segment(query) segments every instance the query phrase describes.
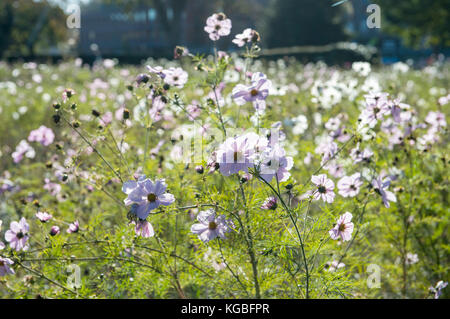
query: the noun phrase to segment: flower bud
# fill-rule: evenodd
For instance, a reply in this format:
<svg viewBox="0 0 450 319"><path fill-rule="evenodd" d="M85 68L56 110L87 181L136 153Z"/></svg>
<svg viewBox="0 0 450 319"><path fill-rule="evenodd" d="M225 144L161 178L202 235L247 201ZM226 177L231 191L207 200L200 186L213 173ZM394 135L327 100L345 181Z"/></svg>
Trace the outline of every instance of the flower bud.
<svg viewBox="0 0 450 319"><path fill-rule="evenodd" d="M53 236L54 236L60 233L60 228L57 226L52 226L50 231L50 235Z"/></svg>

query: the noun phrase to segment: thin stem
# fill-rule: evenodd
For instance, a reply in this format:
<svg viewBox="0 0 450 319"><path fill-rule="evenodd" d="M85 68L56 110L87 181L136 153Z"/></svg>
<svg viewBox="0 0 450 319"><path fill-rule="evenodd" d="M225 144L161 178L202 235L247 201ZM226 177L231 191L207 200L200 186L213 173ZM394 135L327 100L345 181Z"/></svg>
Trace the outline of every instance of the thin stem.
<svg viewBox="0 0 450 319"><path fill-rule="evenodd" d="M290 209L286 204L283 199L280 193L269 183L260 176L257 177L264 183L269 186L274 193L279 199L282 204L283 207L288 214L297 234L299 241L302 253L304 263L305 267L306 279L306 299L309 299L309 272L307 260L304 248L303 240L297 225Z"/></svg>

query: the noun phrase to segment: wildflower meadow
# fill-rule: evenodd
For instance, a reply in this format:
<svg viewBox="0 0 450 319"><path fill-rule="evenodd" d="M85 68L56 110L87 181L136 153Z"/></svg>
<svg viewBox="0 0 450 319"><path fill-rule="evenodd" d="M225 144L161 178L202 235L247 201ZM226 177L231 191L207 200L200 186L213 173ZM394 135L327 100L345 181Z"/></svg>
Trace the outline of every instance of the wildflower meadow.
<svg viewBox="0 0 450 319"><path fill-rule="evenodd" d="M232 41L234 48L230 53L218 49L217 43L230 35L234 22L225 13L213 13L198 32L209 38L211 54L193 54L188 47L175 47L175 60L149 58L141 65L125 65L113 59L101 59L90 65L79 58L54 63L0 62L0 298L200 298L204 299L273 298L285 299L322 298L448 298L449 272L449 137L447 123L450 101L450 64L441 60L420 69L402 61L386 66L360 61L338 67L319 62L302 63L292 57L268 59L260 58L260 33L250 27L239 31Z"/></svg>

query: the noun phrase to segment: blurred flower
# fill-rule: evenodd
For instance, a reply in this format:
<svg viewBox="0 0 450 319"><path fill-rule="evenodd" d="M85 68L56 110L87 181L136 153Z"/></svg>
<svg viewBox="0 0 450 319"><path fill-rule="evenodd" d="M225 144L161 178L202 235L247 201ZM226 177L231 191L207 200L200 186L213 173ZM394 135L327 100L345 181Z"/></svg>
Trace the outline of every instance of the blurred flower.
<svg viewBox="0 0 450 319"><path fill-rule="evenodd" d="M14 163L18 163L22 160L24 156L28 158L34 158L36 153L35 154L35 150L24 140L21 140L19 144L17 146L15 152L12 153L12 156Z"/></svg>
<svg viewBox="0 0 450 319"><path fill-rule="evenodd" d="M14 264L14 263L11 259L2 257L0 257L0 276L4 276L10 274L15 274L14 270L9 267L9 266Z"/></svg>
<svg viewBox="0 0 450 319"><path fill-rule="evenodd" d="M371 71L371 67L370 63L366 62L353 62L352 67L352 69L360 75L364 77L369 75Z"/></svg>
<svg viewBox="0 0 450 319"><path fill-rule="evenodd" d="M344 197L352 197L356 196L359 192L360 187L364 184L363 183L361 179L361 175L360 173L356 173L350 176L345 176L338 181L337 185L339 190L339 194Z"/></svg>
<svg viewBox="0 0 450 319"><path fill-rule="evenodd" d="M387 190L390 184L390 179L384 179L383 180L381 176L378 176L377 178L372 181L372 185L374 188L375 192L379 194L382 198L383 204L384 202L385 207L389 208L390 206L390 201L395 202L397 201L395 194L390 191Z"/></svg>
<svg viewBox="0 0 450 319"><path fill-rule="evenodd" d="M230 19L228 19L224 13L215 13L207 19L204 29L209 35L209 36L212 41L216 41L220 39L220 37L229 35L231 30L232 24Z"/></svg>
<svg viewBox="0 0 450 319"><path fill-rule="evenodd" d="M343 263L338 263L338 261L334 260L334 261L326 263L327 271L332 272L336 271L338 269L345 267L345 264Z"/></svg>
<svg viewBox="0 0 450 319"><path fill-rule="evenodd" d="M406 264L411 265L417 263L419 260L418 255L416 254L411 253L407 253L406 256Z"/></svg>
<svg viewBox="0 0 450 319"><path fill-rule="evenodd" d="M261 207L261 209L268 210L274 210L276 209L278 205L277 202L277 198L273 196L271 196L266 199Z"/></svg>
<svg viewBox="0 0 450 319"><path fill-rule="evenodd" d="M52 226L50 230L50 234L51 236L55 236L60 233L60 228L57 226Z"/></svg>
<svg viewBox="0 0 450 319"><path fill-rule="evenodd" d="M433 294L434 292L434 298L438 300L442 293L442 289L443 289L448 286L448 282L440 281L435 285L437 286L433 287L430 287L430 290Z"/></svg>
<svg viewBox="0 0 450 319"><path fill-rule="evenodd" d="M67 229L67 233L77 233L79 230L79 224L78 220L74 221L73 223L69 224L69 228Z"/></svg>
<svg viewBox="0 0 450 319"><path fill-rule="evenodd" d="M279 182L283 182L287 180L290 176L289 170L293 167L293 161L292 157L286 156L286 151L278 144L276 144L271 147L267 147L262 153L260 160L260 175L265 181L270 182L275 176Z"/></svg>
<svg viewBox="0 0 450 319"><path fill-rule="evenodd" d="M44 223L48 221L52 218L52 215L46 212L39 212L34 215L40 220L40 221Z"/></svg>
<svg viewBox="0 0 450 319"><path fill-rule="evenodd" d="M164 78L164 82L172 86L174 86L178 88L183 88L186 83L187 83L188 79L188 73L181 68L179 67L176 68L172 67L167 70L162 71L165 76Z"/></svg>
<svg viewBox="0 0 450 319"><path fill-rule="evenodd" d="M260 37L258 32L250 28L246 28L241 34L237 34L235 38L232 42L241 47L248 43L254 42L255 43L259 41Z"/></svg>
<svg viewBox="0 0 450 319"><path fill-rule="evenodd" d="M53 143L55 136L52 130L53 129L48 128L45 126L40 126L38 129L31 131L28 137L28 141L31 142L38 142L42 144L43 146L47 146Z"/></svg>
<svg viewBox="0 0 450 319"><path fill-rule="evenodd" d="M135 231L136 235L141 236L145 238L153 237L154 235L154 230L152 226L148 221L144 220L138 220L135 227Z"/></svg>

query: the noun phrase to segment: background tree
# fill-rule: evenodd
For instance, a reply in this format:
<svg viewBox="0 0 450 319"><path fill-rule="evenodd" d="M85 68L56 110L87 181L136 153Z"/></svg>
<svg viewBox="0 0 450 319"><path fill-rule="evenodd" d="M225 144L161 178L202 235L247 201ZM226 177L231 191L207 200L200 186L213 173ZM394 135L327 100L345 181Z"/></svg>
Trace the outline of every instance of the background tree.
<svg viewBox="0 0 450 319"><path fill-rule="evenodd" d="M433 47L435 51L439 51L443 48L450 46L450 0L411 0L407 1L387 0L375 0L374 3L380 4L382 16L382 30L401 37L405 40L405 44L417 47L422 46L429 46Z"/></svg>
<svg viewBox="0 0 450 319"><path fill-rule="evenodd" d="M38 2L26 0L2 0L0 3L0 56L34 56L37 50L43 50L55 46L66 38L67 30L65 23L66 17L61 8L51 4L47 1L42 1Z"/></svg>
<svg viewBox="0 0 450 319"><path fill-rule="evenodd" d="M268 9L268 22L265 29L268 36L266 43L268 47L280 47L300 45L322 45L347 39L344 30L344 24L341 7L331 7L335 1L300 0L273 0Z"/></svg>

